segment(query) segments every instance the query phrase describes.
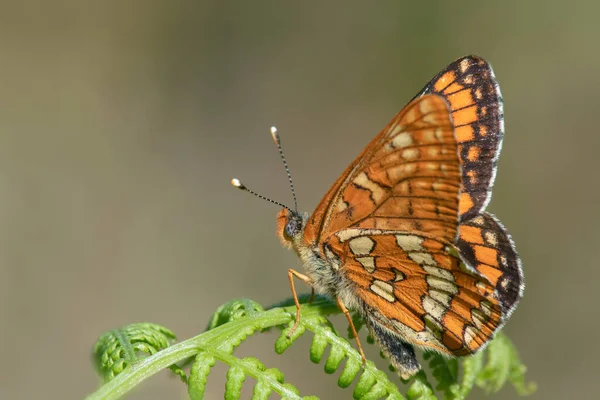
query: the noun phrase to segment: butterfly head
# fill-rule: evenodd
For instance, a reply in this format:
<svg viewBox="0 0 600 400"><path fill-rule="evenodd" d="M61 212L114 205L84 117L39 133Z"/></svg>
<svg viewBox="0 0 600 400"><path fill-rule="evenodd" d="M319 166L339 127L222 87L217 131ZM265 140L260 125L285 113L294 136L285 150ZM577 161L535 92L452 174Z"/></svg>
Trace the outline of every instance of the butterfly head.
<svg viewBox="0 0 600 400"><path fill-rule="evenodd" d="M292 247L294 241L302 236L306 220L305 216L298 212L284 207L277 215L277 235L281 242L287 247Z"/></svg>

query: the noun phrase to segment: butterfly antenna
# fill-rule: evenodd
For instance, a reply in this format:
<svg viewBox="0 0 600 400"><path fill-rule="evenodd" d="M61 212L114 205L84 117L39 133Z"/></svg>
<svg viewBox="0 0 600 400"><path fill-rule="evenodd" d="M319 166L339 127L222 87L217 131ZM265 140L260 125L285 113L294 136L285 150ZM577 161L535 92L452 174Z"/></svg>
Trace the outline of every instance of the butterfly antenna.
<svg viewBox="0 0 600 400"><path fill-rule="evenodd" d="M294 202L295 211L298 212L298 205L293 183L290 170L283 152L280 139L277 133L277 128L273 125L270 130L272 137L276 144L287 174L292 194Z"/></svg>
<svg viewBox="0 0 600 400"><path fill-rule="evenodd" d="M231 180L231 184L235 187L243 191L245 191L259 198L287 209L290 211L292 211L289 207L279 202L266 197L259 194L248 188L239 181L239 180L235 178Z"/></svg>

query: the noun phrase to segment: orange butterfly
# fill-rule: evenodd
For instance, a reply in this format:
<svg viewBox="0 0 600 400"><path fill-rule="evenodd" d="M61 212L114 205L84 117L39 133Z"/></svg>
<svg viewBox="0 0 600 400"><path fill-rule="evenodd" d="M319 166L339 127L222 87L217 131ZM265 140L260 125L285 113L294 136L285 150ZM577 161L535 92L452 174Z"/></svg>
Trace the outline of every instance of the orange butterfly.
<svg viewBox="0 0 600 400"><path fill-rule="evenodd" d="M297 310L296 327L300 317L300 308L293 281L294 277L300 278L315 290L335 298L351 325L364 361L364 354L347 309L360 312L369 329L402 377L407 379L420 369L412 346L435 351L448 356L466 356L482 349L507 320L522 296L524 287L522 267L511 238L499 221L485 210L490 198L503 136L502 96L490 65L480 57L468 56L455 61L439 74L377 135L332 186L310 217L275 201L283 208L277 217L278 235L284 244L293 248L305 267L306 275L290 269L288 275ZM289 175L278 137L274 128L272 133ZM234 178L233 185L255 194Z"/></svg>

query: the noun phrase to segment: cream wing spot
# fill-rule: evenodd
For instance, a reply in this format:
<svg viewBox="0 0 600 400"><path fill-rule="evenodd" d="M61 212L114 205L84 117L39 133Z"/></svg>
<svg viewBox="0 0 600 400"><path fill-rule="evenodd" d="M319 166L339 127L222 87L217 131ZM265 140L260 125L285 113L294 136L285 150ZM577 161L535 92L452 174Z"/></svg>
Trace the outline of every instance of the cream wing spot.
<svg viewBox="0 0 600 400"><path fill-rule="evenodd" d="M455 281L454 276L450 271L438 267L432 266L423 266L423 268L428 274L448 281L453 282Z"/></svg>
<svg viewBox="0 0 600 400"><path fill-rule="evenodd" d="M348 207L347 203L344 201L339 201L336 206L336 212L340 213L345 211Z"/></svg>
<svg viewBox="0 0 600 400"><path fill-rule="evenodd" d="M401 148L408 147L412 145L413 145L413 139L410 133L408 132L401 132L396 136L392 139L391 143L394 148Z"/></svg>
<svg viewBox="0 0 600 400"><path fill-rule="evenodd" d="M449 293L430 288L429 291L429 296L430 296L435 300L442 304L446 307L449 307L452 297Z"/></svg>
<svg viewBox="0 0 600 400"><path fill-rule="evenodd" d="M439 303L429 296L425 296L422 301L423 309L437 321L441 321L447 309L443 305Z"/></svg>
<svg viewBox="0 0 600 400"><path fill-rule="evenodd" d="M486 316L490 317L492 314L492 304L489 302L485 300L480 301L480 305L481 309Z"/></svg>
<svg viewBox="0 0 600 400"><path fill-rule="evenodd" d="M420 102L419 107L421 113L424 114L429 114L435 112L436 110L435 106L429 102Z"/></svg>
<svg viewBox="0 0 600 400"><path fill-rule="evenodd" d="M443 142L444 137L443 136L443 132L444 132L441 128L437 128L435 131L435 135L436 139L440 142Z"/></svg>
<svg viewBox="0 0 600 400"><path fill-rule="evenodd" d="M472 218L470 222L474 224L482 227L485 222L484 218L482 216L478 216L474 218Z"/></svg>
<svg viewBox="0 0 600 400"><path fill-rule="evenodd" d="M423 132L423 142L426 143L434 143L436 140L436 132L430 129Z"/></svg>
<svg viewBox="0 0 600 400"><path fill-rule="evenodd" d="M475 327L469 325L465 327L464 332L463 338L464 342L468 347L476 336L478 331Z"/></svg>
<svg viewBox="0 0 600 400"><path fill-rule="evenodd" d="M402 157L406 160L414 160L418 158L419 158L419 150L416 148L407 148L409 149L405 149L402 153Z"/></svg>
<svg viewBox="0 0 600 400"><path fill-rule="evenodd" d="M400 132L404 130L404 126L398 123L395 123L388 133L388 137L392 137L396 135ZM393 147L393 144L392 146L389 147ZM391 144L390 142L389 146Z"/></svg>
<svg viewBox="0 0 600 400"><path fill-rule="evenodd" d="M396 239L397 243L401 248L403 250L407 252L412 252L419 251L423 250L422 244L424 239L418 236L412 235L396 235Z"/></svg>
<svg viewBox="0 0 600 400"><path fill-rule="evenodd" d="M427 284L433 289L451 294L451 295L455 295L459 293L459 289L458 289L457 285L452 282L448 282L448 281L434 276L428 275L426 279Z"/></svg>
<svg viewBox="0 0 600 400"><path fill-rule="evenodd" d="M469 66L469 60L467 59L463 59L465 60L461 61L460 66L461 73L465 73L467 69Z"/></svg>
<svg viewBox="0 0 600 400"><path fill-rule="evenodd" d="M367 255L373 250L375 243L372 239L367 236L360 236L349 241L349 245L351 250L353 254L358 255Z"/></svg>
<svg viewBox="0 0 600 400"><path fill-rule="evenodd" d="M488 319L488 318L484 313L477 309L472 309L471 312L471 317L477 329L481 329Z"/></svg>
<svg viewBox="0 0 600 400"><path fill-rule="evenodd" d="M493 246L497 246L498 242L497 240L497 236L495 233L488 231L484 233L484 236L487 243Z"/></svg>
<svg viewBox="0 0 600 400"><path fill-rule="evenodd" d="M418 332L397 320L392 320L392 326L401 334L399 335L409 341L441 348L446 348L441 341L441 326L438 322L433 320L429 315L425 315L423 319L427 329ZM437 337L435 332L437 332L438 336Z"/></svg>
<svg viewBox="0 0 600 400"><path fill-rule="evenodd" d="M404 274L400 271L396 269L394 271L395 275L394 282L398 282L404 280L406 278Z"/></svg>
<svg viewBox="0 0 600 400"><path fill-rule="evenodd" d="M507 257L504 255L500 255L500 262L503 267L506 267L508 263Z"/></svg>
<svg viewBox="0 0 600 400"><path fill-rule="evenodd" d="M427 151L427 155L432 158L438 157L440 154L440 149L437 147L429 147Z"/></svg>
<svg viewBox="0 0 600 400"><path fill-rule="evenodd" d="M384 189L376 183L369 179L365 172L361 172L353 181L355 184L360 186L369 190L375 202L379 203L386 193L385 189Z"/></svg>
<svg viewBox="0 0 600 400"><path fill-rule="evenodd" d="M428 170L433 171L437 170L439 168L439 164L433 163L427 163L426 166Z"/></svg>
<svg viewBox="0 0 600 400"><path fill-rule="evenodd" d="M481 293L485 293L486 289L486 285L485 282L481 281L477 281L475 284L475 286Z"/></svg>
<svg viewBox="0 0 600 400"><path fill-rule="evenodd" d="M410 259L414 261L416 263L422 266L424 265L437 266L436 262L433 258L431 254L424 252L412 252L408 254Z"/></svg>
<svg viewBox="0 0 600 400"><path fill-rule="evenodd" d="M392 303L396 300L395 296L393 292L393 286L386 282L380 280L376 280L371 284L370 288L373 292L388 301Z"/></svg>
<svg viewBox="0 0 600 400"><path fill-rule="evenodd" d="M342 243L354 238L359 237L365 235L379 235L383 233L383 231L376 229L365 229L349 228L351 229L346 229L339 232L335 234Z"/></svg>
<svg viewBox="0 0 600 400"><path fill-rule="evenodd" d="M374 272L376 268L375 261L374 257L369 256L365 256L363 257L356 257L356 259L363 267L367 272L372 273Z"/></svg>
<svg viewBox="0 0 600 400"><path fill-rule="evenodd" d="M444 329L443 326L430 315L426 314L423 318L426 327L433 335L436 339L441 340L442 338L442 333Z"/></svg>

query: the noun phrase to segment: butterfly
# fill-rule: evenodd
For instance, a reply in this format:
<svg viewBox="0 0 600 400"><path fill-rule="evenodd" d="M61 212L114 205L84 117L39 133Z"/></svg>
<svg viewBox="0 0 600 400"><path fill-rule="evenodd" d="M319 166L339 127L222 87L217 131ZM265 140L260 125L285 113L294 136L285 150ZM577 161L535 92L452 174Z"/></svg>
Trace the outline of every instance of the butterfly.
<svg viewBox="0 0 600 400"><path fill-rule="evenodd" d="M454 61L427 84L364 149L339 177L310 216L299 212L290 173L275 129L271 130L287 171L295 204L293 209L269 199L282 207L277 217L277 230L280 240L298 254L306 273L289 269L288 276L297 309L295 329L300 319L300 307L293 278L299 278L317 291L333 298L348 319L364 361L364 353L348 310L359 312L369 330L402 378L407 379L420 370L414 347L453 357L468 356L484 348L507 321L523 295L524 285L522 266L511 237L497 218L485 210L490 198L504 133L502 96L491 66L478 56L467 56ZM263 198L234 179L233 185Z"/></svg>

